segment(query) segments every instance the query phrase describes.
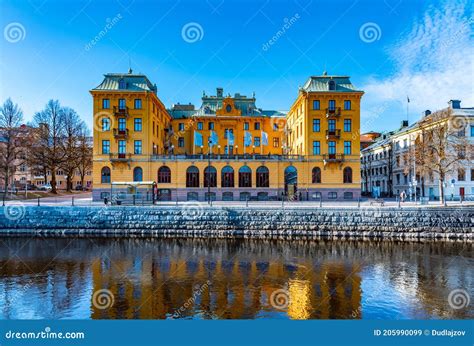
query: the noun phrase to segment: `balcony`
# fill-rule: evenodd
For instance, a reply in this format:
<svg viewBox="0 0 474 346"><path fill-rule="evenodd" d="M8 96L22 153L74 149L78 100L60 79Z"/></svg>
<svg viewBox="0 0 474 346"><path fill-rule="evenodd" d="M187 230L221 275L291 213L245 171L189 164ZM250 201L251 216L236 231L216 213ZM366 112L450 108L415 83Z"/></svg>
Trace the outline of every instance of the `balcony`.
<svg viewBox="0 0 474 346"><path fill-rule="evenodd" d="M327 140L332 139L338 139L340 138L341 130L326 130L326 138Z"/></svg>
<svg viewBox="0 0 474 346"><path fill-rule="evenodd" d="M131 153L110 153L109 156L110 161L113 163L118 163L123 162L128 163L131 161L132 155Z"/></svg>
<svg viewBox="0 0 474 346"><path fill-rule="evenodd" d="M323 157L323 161L325 165L329 163L340 163L344 162L344 154L324 154Z"/></svg>
<svg viewBox="0 0 474 346"><path fill-rule="evenodd" d="M113 130L113 134L116 139L128 139L129 134L129 130L127 129L123 129L125 130L114 128Z"/></svg>
<svg viewBox="0 0 474 346"><path fill-rule="evenodd" d="M341 115L341 109L340 107L336 107L334 108L326 108L326 116L327 118L332 117L337 117Z"/></svg>
<svg viewBox="0 0 474 346"><path fill-rule="evenodd" d="M114 115L118 117L128 117L129 115L129 109L128 107L122 108L120 108L116 106L113 107L114 113Z"/></svg>

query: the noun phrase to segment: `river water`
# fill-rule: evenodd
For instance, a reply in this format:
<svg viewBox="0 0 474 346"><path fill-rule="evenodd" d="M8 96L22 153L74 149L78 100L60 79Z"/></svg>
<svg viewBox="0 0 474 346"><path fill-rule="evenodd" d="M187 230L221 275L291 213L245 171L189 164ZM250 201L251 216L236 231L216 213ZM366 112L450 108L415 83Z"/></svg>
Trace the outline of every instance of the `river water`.
<svg viewBox="0 0 474 346"><path fill-rule="evenodd" d="M471 244L438 242L332 241L294 239L288 240L140 238L47 238L5 237L0 239L0 319L160 319L172 318L197 319L246 319L267 318L300 319L465 319L474 317L474 302L466 303L474 294L474 263Z"/></svg>

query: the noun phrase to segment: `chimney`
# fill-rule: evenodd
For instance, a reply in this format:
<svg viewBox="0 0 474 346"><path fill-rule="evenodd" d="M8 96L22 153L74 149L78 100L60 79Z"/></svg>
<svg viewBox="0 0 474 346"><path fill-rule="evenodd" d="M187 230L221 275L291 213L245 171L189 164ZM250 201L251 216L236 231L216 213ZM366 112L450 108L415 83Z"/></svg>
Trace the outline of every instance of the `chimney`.
<svg viewBox="0 0 474 346"><path fill-rule="evenodd" d="M459 109L461 108L460 103L461 105L461 101L459 100L450 100L448 103L450 108L453 109Z"/></svg>
<svg viewBox="0 0 474 346"><path fill-rule="evenodd" d="M429 110L425 110L423 114L424 114L425 117L431 114L431 111Z"/></svg>
<svg viewBox="0 0 474 346"><path fill-rule="evenodd" d="M219 87L217 88L216 89L216 96L219 97L223 97L223 88Z"/></svg>
<svg viewBox="0 0 474 346"><path fill-rule="evenodd" d="M403 128L408 127L409 123L408 124L408 120L402 120L401 124L401 128Z"/></svg>

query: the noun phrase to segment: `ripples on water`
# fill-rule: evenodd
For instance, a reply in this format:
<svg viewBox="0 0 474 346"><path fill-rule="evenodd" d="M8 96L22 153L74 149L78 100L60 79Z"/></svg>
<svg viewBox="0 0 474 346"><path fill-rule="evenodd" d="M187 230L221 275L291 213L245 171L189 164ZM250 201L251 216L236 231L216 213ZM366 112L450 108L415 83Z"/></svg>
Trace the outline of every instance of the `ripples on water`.
<svg viewBox="0 0 474 346"><path fill-rule="evenodd" d="M216 319L288 318L295 319L384 319L474 318L473 301L467 308L455 310L448 303L448 295L452 289L465 289L471 297L474 290L472 245L457 243L413 243L295 240L202 239L98 238L89 239L80 238L3 238L0 242L0 318L7 319L47 318L52 319L72 318L85 319L155 319L178 318ZM101 289L111 290L114 300L112 306L106 309L99 309L93 303L93 294Z"/></svg>

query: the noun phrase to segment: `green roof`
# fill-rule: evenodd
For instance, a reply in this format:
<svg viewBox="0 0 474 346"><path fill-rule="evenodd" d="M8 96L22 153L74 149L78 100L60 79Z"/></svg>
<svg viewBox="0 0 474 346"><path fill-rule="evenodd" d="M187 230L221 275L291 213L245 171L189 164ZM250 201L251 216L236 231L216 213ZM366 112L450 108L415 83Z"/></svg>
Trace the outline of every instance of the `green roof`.
<svg viewBox="0 0 474 346"><path fill-rule="evenodd" d="M301 89L307 92L364 92L356 89L354 85L350 82L350 78L347 76L333 76L323 75L321 76L312 76L309 78ZM333 81L335 85L335 89L331 90L330 91L329 86L331 81Z"/></svg>
<svg viewBox="0 0 474 346"><path fill-rule="evenodd" d="M129 73L110 73L104 75L104 79L101 84L92 90L107 90L116 91L120 90L131 91L136 91L140 92L147 91L156 93L157 89L156 86L151 83L145 75L141 74L134 74L130 71Z"/></svg>

